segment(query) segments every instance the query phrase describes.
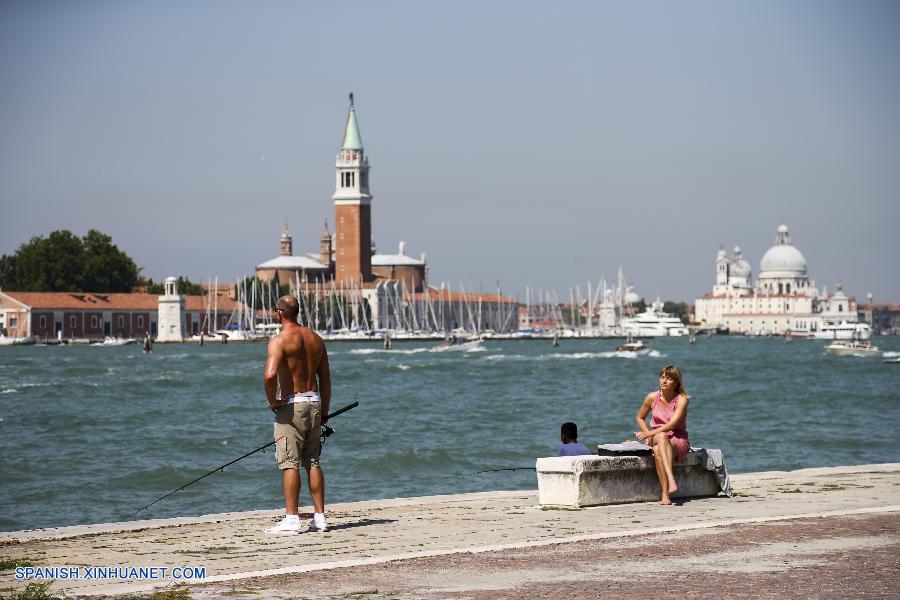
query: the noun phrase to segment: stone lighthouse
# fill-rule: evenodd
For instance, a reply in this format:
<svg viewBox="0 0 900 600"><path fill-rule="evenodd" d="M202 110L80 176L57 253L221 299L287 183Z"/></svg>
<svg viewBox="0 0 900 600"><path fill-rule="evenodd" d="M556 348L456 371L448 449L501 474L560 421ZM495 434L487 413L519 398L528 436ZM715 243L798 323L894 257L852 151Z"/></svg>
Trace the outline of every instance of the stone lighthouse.
<svg viewBox="0 0 900 600"><path fill-rule="evenodd" d="M177 278L170 276L165 281L165 294L158 299L158 331L156 340L162 342L183 342L184 332L183 328L185 309L184 297L178 293Z"/></svg>
<svg viewBox="0 0 900 600"><path fill-rule="evenodd" d="M364 153L353 98L352 92L341 150L336 160L336 190L333 196L335 207L335 243L334 247L335 263L334 278L336 283L346 285L354 284L358 286L372 280L371 250L371 195L369 191L369 165Z"/></svg>

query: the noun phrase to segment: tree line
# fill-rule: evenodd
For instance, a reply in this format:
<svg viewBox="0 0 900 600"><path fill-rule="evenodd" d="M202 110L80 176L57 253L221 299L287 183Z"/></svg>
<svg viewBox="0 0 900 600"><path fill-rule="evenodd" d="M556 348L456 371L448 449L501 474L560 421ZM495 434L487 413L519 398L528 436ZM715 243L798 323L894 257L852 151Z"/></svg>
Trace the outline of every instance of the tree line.
<svg viewBox="0 0 900 600"><path fill-rule="evenodd" d="M67 230L52 231L47 237L37 236L21 245L14 254L0 256L0 286L5 289L20 291L75 291L98 292L129 292L138 284L140 269L133 260L113 243L111 237L92 228L81 238Z"/></svg>
<svg viewBox="0 0 900 600"><path fill-rule="evenodd" d="M67 230L52 231L48 236L36 236L20 246L14 254L0 256L0 289L28 292L91 292L128 293L144 287L149 294L164 294L164 285L142 277L140 273L141 269L134 260L112 242L112 237L92 228L82 238ZM179 293L194 295L206 293L201 286L193 283L185 277L178 277Z"/></svg>

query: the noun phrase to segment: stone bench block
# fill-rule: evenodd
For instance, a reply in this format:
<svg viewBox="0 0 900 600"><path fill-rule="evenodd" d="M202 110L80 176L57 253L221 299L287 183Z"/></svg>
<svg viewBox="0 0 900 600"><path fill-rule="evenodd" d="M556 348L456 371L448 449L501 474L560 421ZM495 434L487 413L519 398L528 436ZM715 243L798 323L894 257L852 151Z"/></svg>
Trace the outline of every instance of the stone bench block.
<svg viewBox="0 0 900 600"><path fill-rule="evenodd" d="M660 490L652 456L607 456L585 455L581 456L538 458L536 464L540 505L549 505L581 507L658 500L660 496ZM672 466L680 490L670 496L674 499L717 495L721 490L716 474L700 466L699 453L690 452Z"/></svg>

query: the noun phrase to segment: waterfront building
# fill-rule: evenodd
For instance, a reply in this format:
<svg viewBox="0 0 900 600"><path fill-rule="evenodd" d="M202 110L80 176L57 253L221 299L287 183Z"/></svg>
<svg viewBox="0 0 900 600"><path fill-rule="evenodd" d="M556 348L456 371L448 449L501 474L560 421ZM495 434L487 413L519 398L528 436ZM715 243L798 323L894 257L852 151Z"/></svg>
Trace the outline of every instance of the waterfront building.
<svg viewBox="0 0 900 600"><path fill-rule="evenodd" d="M893 303L887 304L875 304L871 302L858 305L859 320L870 324L875 332L885 334L900 335L900 304Z"/></svg>
<svg viewBox="0 0 900 600"><path fill-rule="evenodd" d="M426 279L427 267L425 252L421 254L419 259L405 255L405 241L399 241L397 254L373 254L371 264L372 272L377 282L396 281L402 282L407 289L418 292L423 291L427 283Z"/></svg>
<svg viewBox="0 0 900 600"><path fill-rule="evenodd" d="M41 340L66 339L80 339L101 340L106 337L135 338L146 336L157 337L159 317L159 296L155 294L139 293L32 292L0 291L0 320L10 337L23 337L38 336ZM211 307L208 296L183 296L184 308L181 326L182 333L187 336L224 328L239 305L231 297L221 296L215 300L215 308Z"/></svg>
<svg viewBox="0 0 900 600"><path fill-rule="evenodd" d="M750 264L745 260L739 247L734 248L731 259L721 247L716 256L716 277L712 292L695 301L695 321L707 327L726 328L732 332L762 334L783 334L789 331L801 335L814 333L826 325L857 321L856 301L846 296L840 284L832 295L823 287L820 291L809 277L805 256L791 243L788 226L780 224L776 233L775 243L761 258L759 275L754 285Z"/></svg>

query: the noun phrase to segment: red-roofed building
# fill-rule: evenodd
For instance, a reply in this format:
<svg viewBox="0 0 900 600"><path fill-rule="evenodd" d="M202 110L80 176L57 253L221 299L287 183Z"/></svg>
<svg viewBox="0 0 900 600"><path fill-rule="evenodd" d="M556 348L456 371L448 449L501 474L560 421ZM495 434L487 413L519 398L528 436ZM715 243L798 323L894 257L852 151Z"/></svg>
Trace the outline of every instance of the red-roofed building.
<svg viewBox="0 0 900 600"><path fill-rule="evenodd" d="M9 337L22 337L37 336L42 339L69 338L102 339L107 336L131 338L149 335L154 338L157 332L159 295L142 293L29 292L6 291L0 293L0 325ZM238 305L233 299L221 296L213 299L214 306L209 306L207 296L185 296L183 331L188 335L197 334L202 330L212 331L223 328Z"/></svg>

